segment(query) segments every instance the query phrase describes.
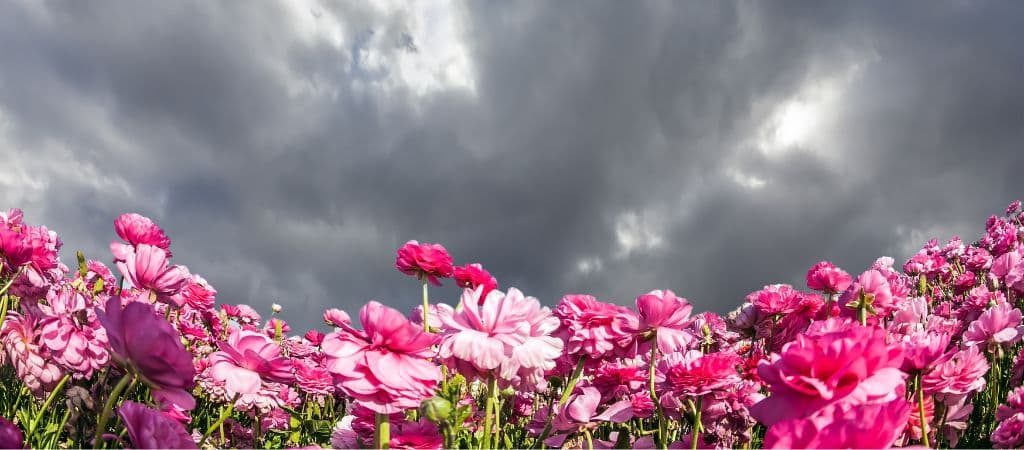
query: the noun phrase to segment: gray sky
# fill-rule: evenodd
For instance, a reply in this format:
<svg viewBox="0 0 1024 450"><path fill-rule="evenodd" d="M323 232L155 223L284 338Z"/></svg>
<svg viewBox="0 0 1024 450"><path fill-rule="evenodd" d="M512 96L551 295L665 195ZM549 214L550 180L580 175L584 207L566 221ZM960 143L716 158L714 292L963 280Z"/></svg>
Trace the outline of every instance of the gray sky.
<svg viewBox="0 0 1024 450"><path fill-rule="evenodd" d="M480 262L495 275L503 289L513 285L551 305L565 293L588 293L624 304L650 289L671 288L701 309L728 310L765 283L800 283L808 266L827 258L856 275L882 254L902 261L931 237L979 237L985 218L1024 193L1024 45L1024 2L470 2L287 2L129 1L3 2L0 17L0 207L22 207L29 222L55 228L65 241L64 262L72 263L75 248L108 262L113 219L122 211L150 215L172 236L175 261L206 277L220 291L220 301L247 303L265 313L277 301L296 329L314 325L326 306L354 310L372 298L406 310L420 300L417 282L393 269L395 249L408 239L444 243L459 264ZM433 294L454 303L458 295L450 282Z"/></svg>

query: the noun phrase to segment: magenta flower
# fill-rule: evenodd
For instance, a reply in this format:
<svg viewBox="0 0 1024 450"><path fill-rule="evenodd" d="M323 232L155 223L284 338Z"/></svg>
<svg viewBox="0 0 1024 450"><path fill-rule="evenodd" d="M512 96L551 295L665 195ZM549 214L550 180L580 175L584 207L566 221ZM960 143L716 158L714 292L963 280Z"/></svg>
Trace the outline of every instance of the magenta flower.
<svg viewBox="0 0 1024 450"><path fill-rule="evenodd" d="M217 291L201 276L194 274L190 274L187 268L183 266L179 266L186 276L186 280L179 293L174 296L172 303L178 305L186 305L198 311L205 311L213 309L216 299Z"/></svg>
<svg viewBox="0 0 1024 450"><path fill-rule="evenodd" d="M621 328L622 323L616 320L617 315L630 313L627 308L598 301L592 295L565 295L553 313L562 322L555 334L565 342L565 352L570 355L584 355L595 359L599 359L619 348L623 341L629 339L629 333Z"/></svg>
<svg viewBox="0 0 1024 450"><path fill-rule="evenodd" d="M440 286L439 278L450 278L453 274L454 270L451 257L443 246L439 244L421 244L414 240L410 240L398 250L395 266L398 270L408 275L415 276L420 279L425 278L435 285Z"/></svg>
<svg viewBox="0 0 1024 450"><path fill-rule="evenodd" d="M837 403L878 403L890 401L903 394L905 374L899 370L903 358L901 345L887 345L885 330L863 327L858 324L829 320L818 327L796 337L794 341L784 345L780 354L772 354L771 362L761 361L757 372L768 386L772 395L750 408L753 416L768 426L784 420L805 418L817 411Z"/></svg>
<svg viewBox="0 0 1024 450"><path fill-rule="evenodd" d="M322 344L326 367L335 377L339 387L347 394L375 412L389 414L417 407L421 401L432 396L441 377L440 369L427 359L434 355L432 347L438 340L437 336L425 332L407 319L399 312L372 300L360 310L360 316L363 332L346 325L341 332L329 333Z"/></svg>
<svg viewBox="0 0 1024 450"><path fill-rule="evenodd" d="M851 275L827 261L821 261L810 268L806 275L806 283L810 289L823 292L830 294L834 294L842 292L848 288L852 281Z"/></svg>
<svg viewBox="0 0 1024 450"><path fill-rule="evenodd" d="M660 383L663 392L669 392L680 398L701 396L728 387L736 385L741 379L736 369L741 363L739 356L730 352L720 352L704 354L696 350L691 350L686 352L677 352L664 355L659 361L656 371L656 380Z"/></svg>
<svg viewBox="0 0 1024 450"><path fill-rule="evenodd" d="M1024 292L1024 257L1019 250L1015 251L1010 251L995 258L992 263L991 269L991 273L1000 279L1006 286L1011 288L1018 292Z"/></svg>
<svg viewBox="0 0 1024 450"><path fill-rule="evenodd" d="M9 449L17 449L24 448L24 436L20 428L5 418L0 417L0 448Z"/></svg>
<svg viewBox="0 0 1024 450"><path fill-rule="evenodd" d="M162 229L155 224L152 220L147 217L132 213L127 214L123 214L116 219L114 223L115 230L119 237L133 246L137 246L143 244L151 245L165 250L169 249L171 242Z"/></svg>
<svg viewBox="0 0 1024 450"><path fill-rule="evenodd" d="M863 308L874 314L883 315L888 313L894 306L893 297L888 280L884 274L878 270L872 269L863 273L845 290L840 298L840 303L847 307L846 312L850 312L854 309Z"/></svg>
<svg viewBox="0 0 1024 450"><path fill-rule="evenodd" d="M193 409L195 402L189 391L194 386L195 369L192 362L192 355L183 347L180 334L162 317L158 316L151 304L133 301L122 308L120 296L108 299L105 311L97 311L98 319L106 330L112 359L125 370L136 374L152 388L153 394L162 400L188 410Z"/></svg>
<svg viewBox="0 0 1024 450"><path fill-rule="evenodd" d="M229 397L238 394L258 394L264 380L285 383L293 380L292 361L281 355L281 347L266 335L258 332L234 329L226 342L217 342L220 350L209 355L211 374L216 381L223 382Z"/></svg>
<svg viewBox="0 0 1024 450"><path fill-rule="evenodd" d="M50 314L42 316L39 322L42 344L48 348L50 353L56 362L73 372L77 378L91 378L94 372L106 366L109 360L107 333L100 323L93 308L82 295L68 286L50 291L49 304Z"/></svg>
<svg viewBox="0 0 1024 450"><path fill-rule="evenodd" d="M903 337L904 359L901 369L908 373L920 372L942 361L950 342L951 337L948 333L922 330Z"/></svg>
<svg viewBox="0 0 1024 450"><path fill-rule="evenodd" d="M838 405L811 418L788 419L777 423L768 430L764 439L764 448L776 448L837 449L849 448L858 449L890 449L905 428L911 413L911 407L901 397L889 402L876 404Z"/></svg>
<svg viewBox="0 0 1024 450"><path fill-rule="evenodd" d="M752 304L765 314L771 316L779 314L788 314L794 312L799 308L802 298L799 292L793 289L790 285L784 284L776 284L766 286L761 290L749 294L745 299Z"/></svg>
<svg viewBox="0 0 1024 450"><path fill-rule="evenodd" d="M1024 333L1024 326L1021 326L1022 315L1020 310L1007 303L1002 303L990 308L980 315L977 320L971 323L968 329L964 334L963 340L966 345L981 345L989 351L993 351L998 347L1006 347L1019 341Z"/></svg>
<svg viewBox="0 0 1024 450"><path fill-rule="evenodd" d="M179 307L183 305L185 300L177 295L186 284L188 275L181 267L168 265L166 252L159 248L148 244L141 244L125 255L124 261L118 261L117 266L121 273L129 280L135 288L149 292L150 297L167 304Z"/></svg>
<svg viewBox="0 0 1024 450"><path fill-rule="evenodd" d="M59 367L54 363L45 346L41 345L41 333L39 329L38 322L33 314L29 313L22 315L15 312L10 312L3 323L0 335L5 346L6 354L13 366L18 377L34 394L39 395L52 390L64 374Z"/></svg>
<svg viewBox="0 0 1024 450"><path fill-rule="evenodd" d="M127 430L130 443L132 448L145 449L197 449L196 444L180 422L169 417L162 413L130 400L125 400L119 408L118 413Z"/></svg>
<svg viewBox="0 0 1024 450"><path fill-rule="evenodd" d="M295 377L297 387L304 392L316 395L328 395L334 393L334 387L333 378L330 372L325 368L310 362L306 363L295 365L296 372Z"/></svg>
<svg viewBox="0 0 1024 450"><path fill-rule="evenodd" d="M620 314L617 318L620 328L644 339L654 338L658 348L662 353L670 353L684 349L693 342L694 338L685 328L689 325L692 307L686 299L678 297L670 290L655 290L636 298L636 307L639 313L635 315L631 312Z"/></svg>
<svg viewBox="0 0 1024 450"><path fill-rule="evenodd" d="M1024 387L1018 387L1009 393L1005 404L999 405L996 411L995 420L999 422L998 426L993 431L991 435L991 440L995 448L1021 448L1024 444Z"/></svg>
<svg viewBox="0 0 1024 450"><path fill-rule="evenodd" d="M626 396L633 393L646 391L649 375L646 363L638 359L629 359L613 362L602 362L591 373L593 378L591 382L602 394L602 398L606 400Z"/></svg>
<svg viewBox="0 0 1024 450"><path fill-rule="evenodd" d="M479 287L475 290L464 290L461 301L461 311L457 312L443 304L439 310L441 320L445 327L439 349L439 356L469 378L485 379L492 375L497 376L502 382L527 391L541 390L546 387L544 373L554 368L564 345L562 341L551 335L558 326L558 320L547 307L542 308L537 298L525 297L518 289L510 288L507 294L494 290L489 293L486 301L481 303L479 299L483 288Z"/></svg>
<svg viewBox="0 0 1024 450"><path fill-rule="evenodd" d="M486 270L479 263L474 263L459 267L454 267L454 278L457 285L462 288L475 289L480 286L484 287L480 300L484 301L487 295L490 291L498 288L497 280Z"/></svg>

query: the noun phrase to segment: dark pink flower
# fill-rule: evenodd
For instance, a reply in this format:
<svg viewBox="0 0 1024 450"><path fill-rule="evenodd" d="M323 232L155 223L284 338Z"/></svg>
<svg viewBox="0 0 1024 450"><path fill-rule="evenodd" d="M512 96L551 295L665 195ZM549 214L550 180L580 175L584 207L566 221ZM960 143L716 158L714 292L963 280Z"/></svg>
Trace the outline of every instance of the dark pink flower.
<svg viewBox="0 0 1024 450"><path fill-rule="evenodd" d="M1008 394L1005 404L999 405L996 411L995 418L999 423L991 435L991 441L996 448L1020 448L1024 443L1024 387L1017 387Z"/></svg>
<svg viewBox="0 0 1024 450"><path fill-rule="evenodd" d="M168 264L166 252L159 248L148 244L139 244L134 250L126 254L124 261L118 261L117 266L120 271L132 284L136 288L148 292L150 297L158 301L179 307L183 305L185 300L177 295L186 284L188 274L179 266L172 266Z"/></svg>
<svg viewBox="0 0 1024 450"><path fill-rule="evenodd" d="M618 315L617 320L620 328L636 335L643 339L655 338L659 351L665 354L683 350L694 341L694 336L684 329L689 325L692 307L686 299L678 297L670 290L655 290L636 298L637 315L631 311Z"/></svg>
<svg viewBox="0 0 1024 450"><path fill-rule="evenodd" d="M195 403L190 391L194 384L195 372L191 353L185 350L179 333L162 317L158 316L151 304L133 301L122 308L120 296L108 299L105 311L97 311L98 318L106 330L112 358L119 366L140 376L142 380L151 386L154 394L166 402L175 404L187 410L193 409Z"/></svg>
<svg viewBox="0 0 1024 450"><path fill-rule="evenodd" d="M227 341L218 343L220 350L209 355L211 366L211 374L215 380L223 382L230 397L236 394L256 394L260 390L263 380L286 383L293 380L292 361L281 355L281 348L275 341L261 333L236 329L229 336Z"/></svg>
<svg viewBox="0 0 1024 450"><path fill-rule="evenodd" d="M196 444L180 422L169 417L162 413L130 400L125 400L117 410L127 431L132 448L145 449L197 449Z"/></svg>
<svg viewBox="0 0 1024 450"><path fill-rule="evenodd" d="M831 294L839 293L845 291L852 281L851 275L827 261L821 261L810 268L806 275L806 281L809 288L813 290L820 291Z"/></svg>
<svg viewBox="0 0 1024 450"><path fill-rule="evenodd" d="M863 307L873 314L885 315L895 306L889 282L885 275L879 270L871 269L861 274L844 292L840 298L840 303L846 307L845 312L852 315L855 308Z"/></svg>
<svg viewBox="0 0 1024 450"><path fill-rule="evenodd" d="M133 246L137 246L141 244L148 244L162 249L168 251L171 242L162 229L155 224L152 220L147 217L132 213L128 214L123 214L116 219L114 223L115 230L119 237ZM171 256L169 252L167 256Z"/></svg>
<svg viewBox="0 0 1024 450"><path fill-rule="evenodd" d="M951 337L949 333L921 330L903 337L904 355L902 370L908 373L919 372L937 363L942 361L942 357L946 354L946 349L949 345Z"/></svg>
<svg viewBox="0 0 1024 450"><path fill-rule="evenodd" d="M769 429L764 438L764 448L784 448L833 449L853 448L858 449L886 449L891 447L904 429L911 414L911 407L901 397L889 402L873 404L838 405L810 418L797 418L778 422Z"/></svg>
<svg viewBox="0 0 1024 450"><path fill-rule="evenodd" d="M304 392L312 394L325 395L332 394L334 390L333 378L330 372L325 368L312 363L295 364L296 371L295 378L297 387Z"/></svg>
<svg viewBox="0 0 1024 450"><path fill-rule="evenodd" d="M179 266L186 275L186 280L181 290L175 297L172 302L177 305L187 305L195 310L202 311L211 310L215 304L217 292L203 277L195 274L189 274L188 269L183 266Z"/></svg>
<svg viewBox="0 0 1024 450"><path fill-rule="evenodd" d="M799 306L801 298L798 292L789 285L783 284L776 284L766 286L761 290L751 293L745 299L767 315L787 314L796 310Z"/></svg>
<svg viewBox="0 0 1024 450"><path fill-rule="evenodd" d="M615 319L618 315L629 312L627 308L598 301L592 295L565 295L553 313L562 322L555 334L565 342L565 352L570 355L583 355L598 359L615 350L629 337L629 333L621 329L621 323Z"/></svg>
<svg viewBox="0 0 1024 450"><path fill-rule="evenodd" d="M437 336L425 332L407 319L399 312L372 300L360 310L360 316L363 332L346 325L342 331L328 334L322 345L327 369L335 376L340 388L367 407L379 413L388 414L418 407L421 401L432 396L441 377L440 369L427 359L434 355L432 347L438 340Z"/></svg>
<svg viewBox="0 0 1024 450"><path fill-rule="evenodd" d="M421 244L414 240L410 240L398 250L395 266L401 272L421 279L425 278L435 285L440 286L439 278L450 278L453 274L454 270L451 257L443 246L439 244Z"/></svg>
<svg viewBox="0 0 1024 450"><path fill-rule="evenodd" d="M24 436L20 428L5 418L0 417L0 448L9 449L17 449L24 448Z"/></svg>
<svg viewBox="0 0 1024 450"><path fill-rule="evenodd" d="M498 283L494 277L478 263L474 263L459 267L454 267L454 278L457 285L462 288L475 289L480 286L484 287L483 291L479 300L483 302L490 291L498 288Z"/></svg>
<svg viewBox="0 0 1024 450"><path fill-rule="evenodd" d="M696 350L686 352L677 352L664 355L659 361L656 371L656 379L662 388L662 392L670 392L678 397L695 397L704 395L739 383L741 379L736 368L741 364L741 360L735 353L727 352L720 352L704 354Z"/></svg>
<svg viewBox="0 0 1024 450"><path fill-rule="evenodd" d="M601 414L596 413L601 404L601 393L594 387L583 387L569 397L562 408L555 407L551 428L555 431L554 435L546 440L545 444L556 447L561 445L568 435L582 430L596 428L602 422L623 423L634 417L631 400L622 400L607 406Z"/></svg>

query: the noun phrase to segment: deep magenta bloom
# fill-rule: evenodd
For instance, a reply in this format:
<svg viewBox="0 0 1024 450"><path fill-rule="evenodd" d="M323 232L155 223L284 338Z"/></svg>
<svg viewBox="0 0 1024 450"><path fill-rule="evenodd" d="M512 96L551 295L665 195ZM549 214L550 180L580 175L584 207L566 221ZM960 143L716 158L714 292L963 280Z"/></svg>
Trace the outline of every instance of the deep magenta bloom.
<svg viewBox="0 0 1024 450"><path fill-rule="evenodd" d="M921 330L904 337L903 341L904 351L904 361L901 369L908 373L920 372L941 361L951 340L950 334L942 332Z"/></svg>
<svg viewBox="0 0 1024 450"><path fill-rule="evenodd" d="M421 401L432 396L441 377L440 369L427 359L434 355L432 347L438 340L438 336L427 333L404 317L401 313L372 300L360 310L360 316L363 332L346 325L342 331L327 335L322 344L326 367L335 377L339 387L347 394L378 413L390 414L418 407Z"/></svg>
<svg viewBox="0 0 1024 450"><path fill-rule="evenodd" d="M115 230L119 237L133 246L137 246L141 244L147 244L155 246L165 250L169 248L171 242L162 229L155 224L152 220L147 217L133 213L123 214L116 219L114 223Z"/></svg>
<svg viewBox="0 0 1024 450"><path fill-rule="evenodd" d="M811 418L790 419L777 423L768 430L764 439L764 448L849 449L889 449L903 431L911 415L910 405L900 397L890 402L877 404L838 405Z"/></svg>
<svg viewBox="0 0 1024 450"><path fill-rule="evenodd" d="M487 295L490 291L498 288L497 280L486 270L479 263L474 263L459 267L454 267L454 278L457 285L462 288L475 289L480 286L483 286L483 291L480 298L481 302L485 300Z"/></svg>
<svg viewBox="0 0 1024 450"><path fill-rule="evenodd" d="M893 295L887 278L880 270L872 269L861 274L844 292L840 298L840 303L848 308L844 311L851 314L850 309L862 304L871 313L885 315L894 307Z"/></svg>
<svg viewBox="0 0 1024 450"><path fill-rule="evenodd" d="M796 337L794 341L784 345L780 354L772 354L771 362L761 361L758 372L773 394L752 407L750 412L763 423L770 426L780 421L803 418L836 403L880 403L890 401L903 393L906 374L899 370L903 360L902 346L887 344L885 330L865 327L858 324L827 321L820 326Z"/></svg>
<svg viewBox="0 0 1024 450"><path fill-rule="evenodd" d="M806 275L806 280L807 284L810 289L827 293L832 294L843 292L848 288L852 281L851 275L827 261L821 261L810 268Z"/></svg>
<svg viewBox="0 0 1024 450"><path fill-rule="evenodd" d="M143 381L150 385L155 395L186 410L192 409L195 403L190 391L194 384L195 372L191 353L185 350L179 333L162 317L155 312L153 305L142 302L132 302L122 308L120 296L108 299L105 311L97 311L98 318L106 330L112 358L119 366L139 375Z"/></svg>
<svg viewBox="0 0 1024 450"><path fill-rule="evenodd" d="M24 437L20 428L5 418L0 417L0 448L9 449L17 449L24 448Z"/></svg>
<svg viewBox="0 0 1024 450"><path fill-rule="evenodd" d="M211 366L211 374L216 381L223 382L229 396L237 394L255 394L259 392L263 380L285 383L293 380L293 369L291 360L281 355L281 347L273 340L263 333L234 329L226 342L217 342L220 350L209 355Z"/></svg>
<svg viewBox="0 0 1024 450"><path fill-rule="evenodd" d="M562 322L555 334L565 342L565 352L570 355L584 355L595 359L599 359L619 348L623 341L628 339L630 334L621 327L622 323L616 320L616 316L629 312L627 308L598 301L595 297L587 295L565 295L553 313Z"/></svg>
<svg viewBox="0 0 1024 450"><path fill-rule="evenodd" d="M776 284L766 286L761 290L749 294L745 299L766 315L788 314L797 310L800 306L803 299L799 292L793 289L790 285L784 284Z"/></svg>
<svg viewBox="0 0 1024 450"><path fill-rule="evenodd" d="M685 329L691 321L690 316L692 307L686 299L678 297L670 290L655 290L636 298L637 313L620 314L617 318L622 329L646 339L654 336L659 351L665 354L685 349L694 339L693 335Z"/></svg>
<svg viewBox="0 0 1024 450"><path fill-rule="evenodd" d="M544 389L546 385L544 373L554 368L563 348L563 341L551 335L558 326L558 320L547 307L542 307L536 298L524 296L518 289L510 288L507 294L494 290L490 292L486 301L481 304L479 298L483 287L472 290L464 290L461 301L461 311L456 312L446 305L439 305L439 315L445 328L438 355L469 378L485 379L491 375L497 376L503 383L513 385L521 390L532 391Z"/></svg>
<svg viewBox="0 0 1024 450"><path fill-rule="evenodd" d="M125 400L118 409L118 413L127 430L131 447L141 449L196 449L197 445L181 423L159 411L147 407L133 401Z"/></svg>
<svg viewBox="0 0 1024 450"><path fill-rule="evenodd" d="M439 278L450 278L453 274L454 270L451 257L443 246L439 244L421 244L414 240L410 240L398 250L395 266L401 272L421 279L425 278L435 285L440 286Z"/></svg>
<svg viewBox="0 0 1024 450"><path fill-rule="evenodd" d="M180 266L172 266L168 264L166 252L159 248L148 244L141 244L125 255L124 261L118 261L117 266L120 271L132 284L136 288L144 291L148 291L150 296L161 302L179 307L183 305L186 300L177 295L186 284L188 274Z"/></svg>

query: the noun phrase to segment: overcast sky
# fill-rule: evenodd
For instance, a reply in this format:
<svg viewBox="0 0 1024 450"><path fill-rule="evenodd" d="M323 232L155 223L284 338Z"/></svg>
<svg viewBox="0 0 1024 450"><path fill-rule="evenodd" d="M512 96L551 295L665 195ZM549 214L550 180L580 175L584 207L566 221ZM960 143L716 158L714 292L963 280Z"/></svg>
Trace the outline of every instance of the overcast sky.
<svg viewBox="0 0 1024 450"><path fill-rule="evenodd" d="M266 313L275 301L296 329L315 325L325 307L355 310L371 298L407 310L420 299L417 281L394 270L395 249L409 239L443 243L459 264L481 262L504 287L514 286L552 306L564 293L587 293L622 304L651 289L670 288L700 308L725 312L767 282L802 283L806 268L825 258L856 274L884 254L903 261L930 237L977 239L988 216L1024 194L1024 2L496 2L134 1L14 1L0 4L0 207L24 208L27 221L57 230L64 241L63 262L73 264L76 249L108 262L113 220L124 211L151 216L173 239L174 261L209 279L222 302L247 303ZM458 293L450 281L433 295L454 304Z"/></svg>

